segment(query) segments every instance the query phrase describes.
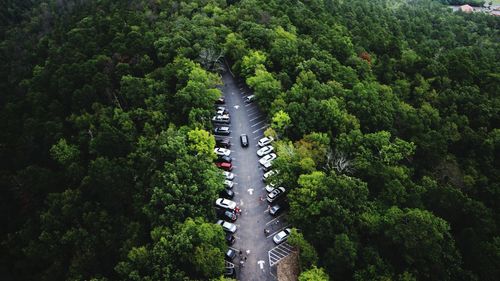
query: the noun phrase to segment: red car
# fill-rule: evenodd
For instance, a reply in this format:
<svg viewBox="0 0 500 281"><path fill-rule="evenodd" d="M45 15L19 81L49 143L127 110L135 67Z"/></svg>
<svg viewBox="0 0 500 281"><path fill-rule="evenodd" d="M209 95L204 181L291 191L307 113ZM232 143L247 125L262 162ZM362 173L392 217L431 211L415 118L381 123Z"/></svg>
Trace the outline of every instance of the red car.
<svg viewBox="0 0 500 281"><path fill-rule="evenodd" d="M227 171L231 171L232 169L233 168L231 163L227 162L217 162L216 165L217 167Z"/></svg>

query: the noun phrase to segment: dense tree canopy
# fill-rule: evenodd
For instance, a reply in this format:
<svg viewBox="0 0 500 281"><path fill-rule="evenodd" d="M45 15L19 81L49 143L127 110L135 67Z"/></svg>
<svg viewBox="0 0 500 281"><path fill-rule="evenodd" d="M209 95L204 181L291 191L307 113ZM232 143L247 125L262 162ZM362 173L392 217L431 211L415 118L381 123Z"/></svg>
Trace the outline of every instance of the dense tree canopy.
<svg viewBox="0 0 500 281"><path fill-rule="evenodd" d="M214 154L210 120L214 102L220 95L220 76L223 61L252 88L272 127L265 132L276 137L275 148L279 156L274 165L282 172L274 179L288 188L289 219L296 229L288 241L300 249L302 280L500 280L500 95L500 18L480 13L453 13L445 4L475 3L479 1L383 0L307 0L83 1L27 0L6 2L0 25L0 183L1 195L0 274L7 280L221 280L224 246L223 229L211 223L214 219L212 203L222 187L223 177L213 165Z"/></svg>

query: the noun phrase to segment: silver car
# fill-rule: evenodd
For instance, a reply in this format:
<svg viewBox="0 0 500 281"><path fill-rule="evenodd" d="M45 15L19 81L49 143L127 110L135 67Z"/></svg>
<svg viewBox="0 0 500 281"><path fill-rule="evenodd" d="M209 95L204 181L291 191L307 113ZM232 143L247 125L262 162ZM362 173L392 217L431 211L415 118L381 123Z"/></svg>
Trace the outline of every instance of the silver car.
<svg viewBox="0 0 500 281"><path fill-rule="evenodd" d="M286 241L289 236L291 232L291 229L287 228L283 230L276 234L273 238L274 243L279 244L285 241Z"/></svg>
<svg viewBox="0 0 500 281"><path fill-rule="evenodd" d="M224 231L232 233L235 233L237 230L237 226L235 224L227 222L223 220L218 220L216 224L221 225Z"/></svg>
<svg viewBox="0 0 500 281"><path fill-rule="evenodd" d="M271 191L267 196L267 200L270 204L278 198L282 196L285 192L286 191L284 187L278 187Z"/></svg>

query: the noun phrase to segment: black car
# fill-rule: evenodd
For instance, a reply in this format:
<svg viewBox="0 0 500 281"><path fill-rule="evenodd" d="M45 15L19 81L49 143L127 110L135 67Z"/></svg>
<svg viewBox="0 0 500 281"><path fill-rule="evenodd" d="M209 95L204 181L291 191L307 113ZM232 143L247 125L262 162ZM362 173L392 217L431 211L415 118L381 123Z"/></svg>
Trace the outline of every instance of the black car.
<svg viewBox="0 0 500 281"><path fill-rule="evenodd" d="M226 253L225 255L225 259L228 261L232 261L236 255L237 254L235 250L231 248L229 248Z"/></svg>
<svg viewBox="0 0 500 281"><path fill-rule="evenodd" d="M234 267L228 268L230 267L226 267L224 273L224 275L225 277L234 278L236 277L235 269Z"/></svg>
<svg viewBox="0 0 500 281"><path fill-rule="evenodd" d="M226 162L230 163L232 162L232 158L228 156L218 156L218 159L217 157L216 162Z"/></svg>
<svg viewBox="0 0 500 281"><path fill-rule="evenodd" d="M225 104L225 99L222 97L218 99L218 101L217 99L215 103L218 104Z"/></svg>
<svg viewBox="0 0 500 281"><path fill-rule="evenodd" d="M225 236L225 240L228 245L233 245L236 239L235 240L235 236L229 233L228 232Z"/></svg>
<svg viewBox="0 0 500 281"><path fill-rule="evenodd" d="M225 190L222 190L219 194L220 197L228 199L232 199L234 197L234 193L233 191L228 189L223 189Z"/></svg>
<svg viewBox="0 0 500 281"><path fill-rule="evenodd" d="M237 216L235 212L233 211L221 209L216 209L216 213L219 218L229 221L229 222L233 222L237 220Z"/></svg>
<svg viewBox="0 0 500 281"><path fill-rule="evenodd" d="M215 139L216 143L216 146L219 147L226 148L230 148L231 144L229 139L227 138L217 138Z"/></svg>
<svg viewBox="0 0 500 281"><path fill-rule="evenodd" d="M248 137L246 134L242 134L240 137L242 147L248 147L249 144Z"/></svg>
<svg viewBox="0 0 500 281"><path fill-rule="evenodd" d="M217 135L230 135L231 131L230 131L229 127L225 126L221 127L217 127L214 129L214 133Z"/></svg>
<svg viewBox="0 0 500 281"><path fill-rule="evenodd" d="M270 215L275 216L279 215L282 212L289 207L288 206L288 205L283 202L282 203L276 204L269 209L269 211Z"/></svg>

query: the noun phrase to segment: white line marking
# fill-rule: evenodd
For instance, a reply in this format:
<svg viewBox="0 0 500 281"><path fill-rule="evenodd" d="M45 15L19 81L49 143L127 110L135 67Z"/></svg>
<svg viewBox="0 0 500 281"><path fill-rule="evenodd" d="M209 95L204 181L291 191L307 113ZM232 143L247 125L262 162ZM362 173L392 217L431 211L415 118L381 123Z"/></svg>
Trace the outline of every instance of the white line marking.
<svg viewBox="0 0 500 281"><path fill-rule="evenodd" d="M266 120L261 120L263 121L260 121L250 126L250 127L254 127L261 123L265 121Z"/></svg>
<svg viewBox="0 0 500 281"><path fill-rule="evenodd" d="M259 131L268 127L270 125L266 125L252 132L253 133L255 133Z"/></svg>
<svg viewBox="0 0 500 281"><path fill-rule="evenodd" d="M259 260L257 263L259 264L261 270L263 270L264 266L263 268L265 262L263 260Z"/></svg>
<svg viewBox="0 0 500 281"><path fill-rule="evenodd" d="M281 215L271 220L266 223L266 226L273 222L274 221L282 217L284 214Z"/></svg>
<svg viewBox="0 0 500 281"><path fill-rule="evenodd" d="M248 189L247 190L250 195L254 195L253 194L254 189L253 188L250 188Z"/></svg>
<svg viewBox="0 0 500 281"><path fill-rule="evenodd" d="M259 116L257 117L256 117L252 119L248 120L251 122L262 117L263 116Z"/></svg>

